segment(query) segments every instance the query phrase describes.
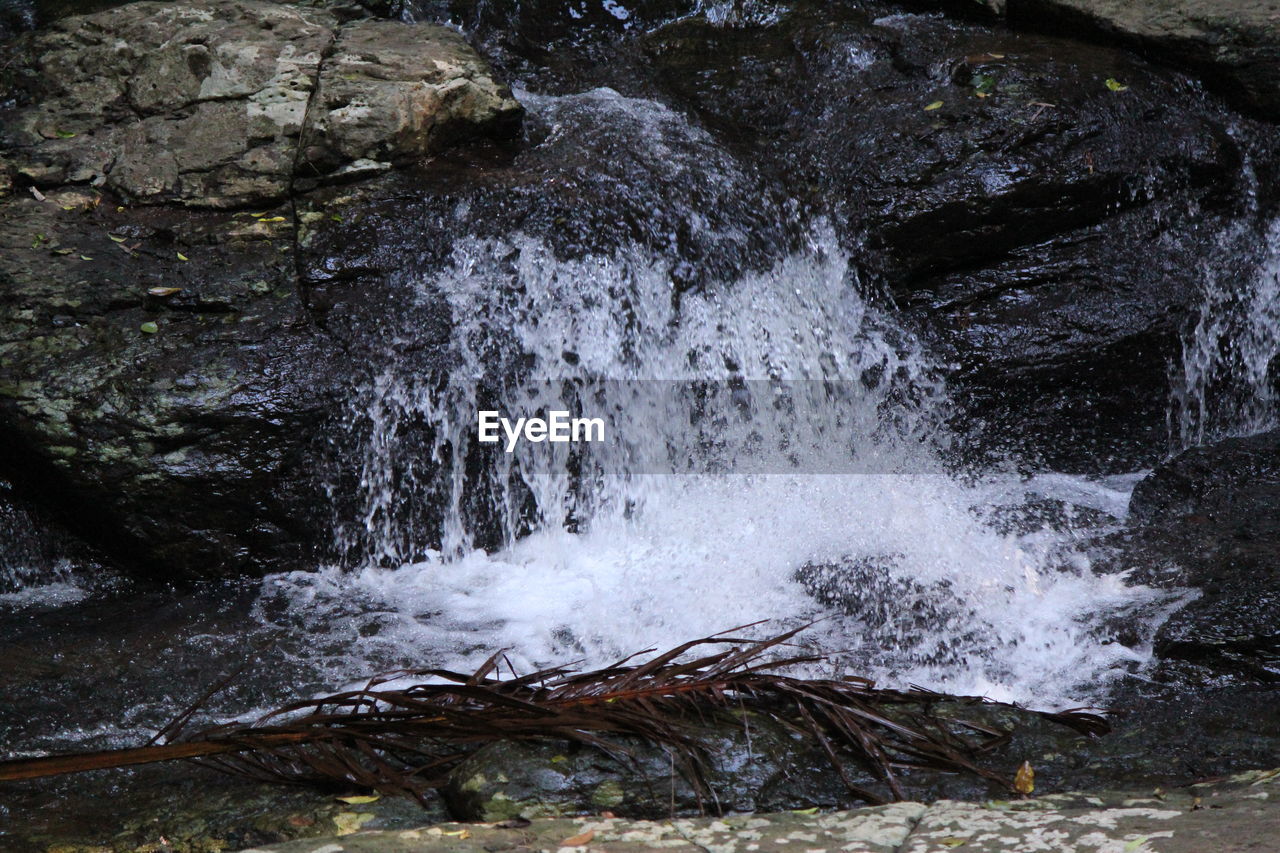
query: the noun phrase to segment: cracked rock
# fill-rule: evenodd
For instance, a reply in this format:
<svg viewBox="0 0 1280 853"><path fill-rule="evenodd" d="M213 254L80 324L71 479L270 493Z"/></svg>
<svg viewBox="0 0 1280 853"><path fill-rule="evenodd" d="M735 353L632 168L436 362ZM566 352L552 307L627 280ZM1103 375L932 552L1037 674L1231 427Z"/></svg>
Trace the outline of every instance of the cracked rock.
<svg viewBox="0 0 1280 853"><path fill-rule="evenodd" d="M8 149L12 169L40 187L92 182L140 203L179 202L188 206L224 208L271 203L287 196L297 174L313 184L362 161L401 163L464 139L512 134L519 126L522 109L459 34L441 27L368 20L342 24L328 11L244 0L195 0L172 4L140 1L97 14L68 18L33 36L25 47L37 59L17 83L17 106L0 112L0 143Z"/></svg>

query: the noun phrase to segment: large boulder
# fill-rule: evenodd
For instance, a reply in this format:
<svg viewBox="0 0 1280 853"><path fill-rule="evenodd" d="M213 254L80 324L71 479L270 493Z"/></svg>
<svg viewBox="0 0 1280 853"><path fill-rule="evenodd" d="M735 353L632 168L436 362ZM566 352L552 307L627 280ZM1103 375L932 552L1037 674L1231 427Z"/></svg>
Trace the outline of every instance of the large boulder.
<svg viewBox="0 0 1280 853"><path fill-rule="evenodd" d="M467 139L510 136L522 110L458 34L439 27L361 20L343 24L327 11L230 0L137 4L70 19L20 40L0 104L0 245L0 430L11 448L2 465L23 490L61 506L76 528L126 563L171 575L258 572L311 565L313 546L330 544L332 516L316 467L327 452L326 425L339 416L386 324L376 323L356 349L328 334L312 313L295 254L303 222L294 205L308 187L367 171L379 172ZM362 300L379 319L394 313L372 292ZM304 216L340 220L338 201ZM376 59L367 48L372 38L381 46ZM252 211L219 210L252 203Z"/></svg>
<svg viewBox="0 0 1280 853"><path fill-rule="evenodd" d="M798 2L767 17L724 22L694 15L643 37L660 85L736 150L769 163L816 209L836 219L870 290L886 289L943 357L955 364L954 385L966 404L966 426L1011 449L1048 448L1045 462L1078 468L1130 468L1155 462L1164 447L1168 362L1178 354L1180 333L1201 300L1204 267L1237 263L1245 275L1258 249L1265 217L1253 210L1250 166L1268 173L1276 161L1275 134L1239 119L1181 74L1162 69L1120 50L932 16L890 15L839 5ZM1259 204L1276 201L1264 180ZM1228 232L1236 235L1230 247L1219 241Z"/></svg>

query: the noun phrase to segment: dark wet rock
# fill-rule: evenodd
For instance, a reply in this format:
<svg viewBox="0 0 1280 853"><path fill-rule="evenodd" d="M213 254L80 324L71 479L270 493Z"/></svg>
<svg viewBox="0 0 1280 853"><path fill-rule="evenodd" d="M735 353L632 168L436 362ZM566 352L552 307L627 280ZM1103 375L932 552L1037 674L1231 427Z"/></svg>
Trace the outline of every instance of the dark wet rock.
<svg viewBox="0 0 1280 853"><path fill-rule="evenodd" d="M1103 467L1154 461L1164 441L1165 374L1187 316L1200 299L1201 260L1248 255L1216 245L1217 232L1248 211L1247 159L1275 159L1263 130L1244 125L1182 75L1154 67L1123 51L916 15L895 15L800 3L764 21L722 25L697 16L662 28L644 39L662 85L732 146L768 161L816 206L834 214L867 278L882 283L944 356L954 361L957 392L966 404L965 425L983 433L986 444L1026 451L1005 434L1032 435L1058 466ZM1135 252L1133 247L1155 243L1156 252Z"/></svg>
<svg viewBox="0 0 1280 853"><path fill-rule="evenodd" d="M297 176L310 180L338 174L364 161L400 163L466 138L513 132L521 109L457 32L429 26L419 28L391 22L358 21L342 26L329 11L247 1L214 0L188 3L133 3L94 15L67 18L35 36L27 49L38 59L18 87L18 106L4 113L6 159L19 179L42 187L94 183L138 203L172 202L205 207L260 205L284 199Z"/></svg>
<svg viewBox="0 0 1280 853"><path fill-rule="evenodd" d="M1118 567L1131 568L1137 581L1191 588L1197 597L1163 623L1155 639L1155 652L1164 659L1188 664L1190 676L1268 682L1280 680L1280 508L1280 431L1243 438L1232 438L1187 451L1162 465L1135 488L1131 509L1133 528L1114 538L1121 549Z"/></svg>
<svg viewBox="0 0 1280 853"><path fill-rule="evenodd" d="M414 801L392 798L353 805L336 800L335 794L350 794L356 791L317 791L237 779L207 769L178 765L83 775L75 779L50 780L42 784L0 784L5 803L0 809L0 846L13 853L160 853L207 853L351 832L360 827L368 830L404 828L449 817L436 798L425 807Z"/></svg>
<svg viewBox="0 0 1280 853"><path fill-rule="evenodd" d="M1190 69L1201 75L1228 99L1273 121L1280 120L1280 6L1266 0L1155 0L1151 2L1126 2L1122 0L1007 0L1007 16L1013 25L1061 31L1068 30L1121 41L1163 61Z"/></svg>

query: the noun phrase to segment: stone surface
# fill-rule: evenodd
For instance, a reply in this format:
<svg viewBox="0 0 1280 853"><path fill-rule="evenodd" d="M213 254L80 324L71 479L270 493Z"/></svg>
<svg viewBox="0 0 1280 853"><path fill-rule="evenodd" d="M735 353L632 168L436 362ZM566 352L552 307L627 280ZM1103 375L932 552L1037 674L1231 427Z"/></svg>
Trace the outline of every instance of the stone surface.
<svg viewBox="0 0 1280 853"><path fill-rule="evenodd" d="M1069 28L1119 39L1165 61L1195 70L1206 78L1224 96L1273 121L1280 120L1280 5L1268 0L1054 0L1007 0L1006 11L1011 23L1049 29Z"/></svg>
<svg viewBox="0 0 1280 853"><path fill-rule="evenodd" d="M1230 438L1185 452L1162 465L1136 486L1130 506L1134 528L1117 538L1122 549L1121 565L1132 570L1136 578L1166 585L1182 585L1196 590L1196 598L1163 623L1156 637L1156 652L1165 658L1190 662L1221 674L1269 683L1280 680L1280 510L1280 432L1274 431L1244 438Z"/></svg>
<svg viewBox="0 0 1280 853"><path fill-rule="evenodd" d="M695 16L660 29L643 39L662 86L736 149L769 163L839 224L863 279L882 285L954 370L952 387L966 404L965 429L979 429L985 442L1023 451L1036 444L1051 466L1130 469L1156 461L1164 446L1167 363L1177 356L1179 334L1200 300L1202 264L1247 263L1257 255L1263 217L1239 247L1214 242L1233 220L1250 217L1246 162L1274 163L1274 135L1258 127L1236 134L1237 118L1197 93L1187 79L1114 49L931 17L796 2L770 19L727 25ZM1159 251L1135 252L1133 247L1154 244Z"/></svg>
<svg viewBox="0 0 1280 853"><path fill-rule="evenodd" d="M313 565L312 549L330 543L334 511L325 498L319 469L330 447L324 428L340 415L369 349L380 345L389 294L365 294L372 332L354 343L330 337L312 314L295 253L310 221L342 218L332 196L325 211L278 204L322 182L417 159L467 139L516 132L521 109L456 31L366 19L344 24L330 11L269 3L199 0L189 3L137 3L59 22L19 41L0 75L0 290L0 432L19 449L3 465L21 491L58 507L80 533L129 566L173 576L260 572ZM246 205L260 206L251 213L208 210Z"/></svg>
<svg viewBox="0 0 1280 853"><path fill-rule="evenodd" d="M367 832L254 848L246 853L381 853L512 849L630 851L658 849L736 851L800 850L857 853L945 853L952 850L1005 853L1041 850L1056 853L1191 853L1269 850L1280 830L1275 770L1246 773L1229 779L1168 791L1060 795L1017 801L902 803L843 812L811 814L790 813L644 822L604 817L489 824L447 824L390 832Z"/></svg>
<svg viewBox="0 0 1280 853"><path fill-rule="evenodd" d="M331 12L249 0L199 0L187 3L133 3L93 15L62 19L24 46L38 59L17 85L18 106L3 112L3 147L10 171L41 187L94 183L137 203L179 202L200 207L236 207L277 202L289 194L296 174L311 182L366 160L396 163L434 151L460 139L512 132L519 124L520 108L456 31L361 19L342 26Z"/></svg>

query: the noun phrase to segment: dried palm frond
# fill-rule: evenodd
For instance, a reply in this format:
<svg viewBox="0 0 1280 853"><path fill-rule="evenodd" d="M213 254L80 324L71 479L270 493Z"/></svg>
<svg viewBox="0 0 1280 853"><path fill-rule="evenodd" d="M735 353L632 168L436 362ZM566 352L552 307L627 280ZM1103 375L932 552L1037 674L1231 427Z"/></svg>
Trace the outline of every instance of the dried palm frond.
<svg viewBox="0 0 1280 853"><path fill-rule="evenodd" d="M813 737L855 798L878 803L885 798L854 783L851 763L870 771L897 799L906 796L897 776L904 770L927 769L974 774L1013 790L1013 781L981 765L982 756L1007 742L1010 733L975 722L939 719L928 712L930 703L949 697L915 688L909 691L880 690L866 678L804 679L778 674L778 669L819 660L813 656L767 657L803 629L797 629L762 641L718 635L689 642L638 664L633 656L594 672L555 667L521 676L498 677L499 653L470 675L435 669L401 671L372 678L363 688L287 705L251 723L234 723L187 734L182 730L195 709L187 709L166 730L170 742L138 748L0 762L0 781L178 759L193 759L226 771L263 780L359 787L422 799L428 790L443 785L449 769L480 745L500 740L559 739L588 745L625 760L628 740L640 739L669 749L692 784L701 792L708 792L703 773L706 756L699 738L709 720L743 723L733 712L748 708ZM1110 727L1100 714L1083 709L1041 715L1085 734L1104 734ZM720 649L688 660L690 653L710 645Z"/></svg>

